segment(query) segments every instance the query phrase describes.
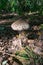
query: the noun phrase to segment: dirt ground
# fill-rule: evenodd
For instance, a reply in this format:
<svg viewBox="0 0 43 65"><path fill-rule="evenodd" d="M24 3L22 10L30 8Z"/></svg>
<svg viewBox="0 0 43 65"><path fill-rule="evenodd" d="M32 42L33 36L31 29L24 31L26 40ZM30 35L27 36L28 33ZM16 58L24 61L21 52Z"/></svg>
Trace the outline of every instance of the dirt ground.
<svg viewBox="0 0 43 65"><path fill-rule="evenodd" d="M12 54L14 54L16 50L16 48L18 50L20 48L21 49L21 46L20 46L19 47L17 46L16 47L13 45L13 41L16 39L17 40L17 38L15 38L17 34L18 35L18 32L17 31L12 30L11 25L14 21L18 20L19 18L22 18L17 15L13 15L11 14L11 15L8 15L6 14L6 15L2 15L0 16L0 65L28 65L29 64L29 61L28 64L26 64L27 61L24 60L22 60L22 62L18 60L15 55L14 57L12 57ZM43 23L43 17L39 17L39 18L37 16L34 18L34 15L33 18L31 17L31 21L30 18L28 19L28 16L27 17L28 20L29 20L30 22L29 21L30 29L25 32L30 34L27 36L28 40L39 40L39 36L42 34L40 33L39 25ZM42 43L42 48L43 48L43 38L42 40L38 46L41 46L41 43ZM36 64L36 65L42 65L43 63L42 64ZM19 43L17 45L22 42L20 40ZM33 65L35 64L32 61ZM26 45L28 45L26 41ZM36 41L36 43L39 43ZM30 42L31 43L31 41ZM37 44L36 45L37 46ZM16 61L18 61L16 62ZM33 21L33 22L32 21ZM32 22L32 23L31 22ZM43 37L43 36L42 36ZM18 41L17 41L18 42ZM34 42L33 42L34 43ZM14 50L15 50L15 51Z"/></svg>

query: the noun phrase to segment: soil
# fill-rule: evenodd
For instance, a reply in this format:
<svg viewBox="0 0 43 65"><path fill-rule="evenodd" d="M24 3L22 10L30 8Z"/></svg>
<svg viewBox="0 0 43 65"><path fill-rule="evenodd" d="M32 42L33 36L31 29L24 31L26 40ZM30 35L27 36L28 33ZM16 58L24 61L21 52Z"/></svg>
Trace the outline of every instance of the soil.
<svg viewBox="0 0 43 65"><path fill-rule="evenodd" d="M18 61L18 59L16 59L18 62L15 61L15 59L13 59L13 57L10 54L14 54L16 50L15 51L14 50L12 51L12 46L13 44L12 44L12 41L14 41L13 38L15 38L17 34L18 35L18 32L17 31L13 31L10 26L11 26L11 24L16 20L20 18L17 15L15 16L14 15L12 16L10 15L10 16L9 15L6 15L6 16L3 15L3 16L2 15L0 16L0 65L24 65L20 61ZM28 31L26 31L26 33L29 33L27 37L28 39L36 40L36 39L39 40L39 36L41 36L37 33L40 32L39 25L42 24L43 21L43 17L40 17L38 18L38 17L35 17L36 19L35 20L33 15L33 19L31 18L31 21L29 23L30 24L30 29ZM14 49L16 49L16 47L13 47ZM33 21L33 23L31 23ZM38 22L38 21L40 21ZM9 17L8 16L9 16ZM30 19L30 18L29 18ZM40 22L41 21L41 22ZM42 40L43 41L43 40ZM37 45L37 44L36 44ZM18 47L18 46L17 46ZM21 63L21 64L20 63Z"/></svg>

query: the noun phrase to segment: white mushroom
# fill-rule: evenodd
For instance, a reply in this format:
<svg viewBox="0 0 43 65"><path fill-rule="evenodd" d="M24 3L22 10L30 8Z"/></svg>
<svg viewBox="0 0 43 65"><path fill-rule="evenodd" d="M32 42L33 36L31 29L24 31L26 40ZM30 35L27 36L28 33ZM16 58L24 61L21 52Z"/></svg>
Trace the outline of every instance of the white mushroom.
<svg viewBox="0 0 43 65"><path fill-rule="evenodd" d="M29 28L29 24L25 21L21 19L18 20L11 25L11 28L14 30L18 31L27 30Z"/></svg>
<svg viewBox="0 0 43 65"><path fill-rule="evenodd" d="M12 23L11 28L14 30L19 32L19 37L22 41L25 37L26 38L25 34L23 34L25 29L26 31L29 27L29 26L28 22L22 19L17 20L16 22Z"/></svg>

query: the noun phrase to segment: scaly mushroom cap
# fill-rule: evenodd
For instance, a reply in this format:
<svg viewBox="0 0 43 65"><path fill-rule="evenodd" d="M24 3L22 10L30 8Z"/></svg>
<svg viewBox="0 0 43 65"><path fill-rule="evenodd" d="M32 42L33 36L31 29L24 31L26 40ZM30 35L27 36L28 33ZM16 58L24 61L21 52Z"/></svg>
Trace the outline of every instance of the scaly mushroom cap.
<svg viewBox="0 0 43 65"><path fill-rule="evenodd" d="M15 30L19 31L26 30L29 28L29 24L25 21L21 19L18 20L11 25L11 27L14 31Z"/></svg>

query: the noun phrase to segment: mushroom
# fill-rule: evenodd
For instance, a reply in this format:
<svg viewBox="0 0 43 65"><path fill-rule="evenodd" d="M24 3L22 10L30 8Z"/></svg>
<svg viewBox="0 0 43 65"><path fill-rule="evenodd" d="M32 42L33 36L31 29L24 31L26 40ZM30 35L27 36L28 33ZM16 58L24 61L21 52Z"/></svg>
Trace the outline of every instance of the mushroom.
<svg viewBox="0 0 43 65"><path fill-rule="evenodd" d="M29 27L29 26L28 22L23 20L24 19L20 19L18 20L11 25L11 28L14 30L19 32L19 37L21 35L21 31L24 32L23 31L28 29ZM24 35L25 34L23 34L23 35Z"/></svg>

